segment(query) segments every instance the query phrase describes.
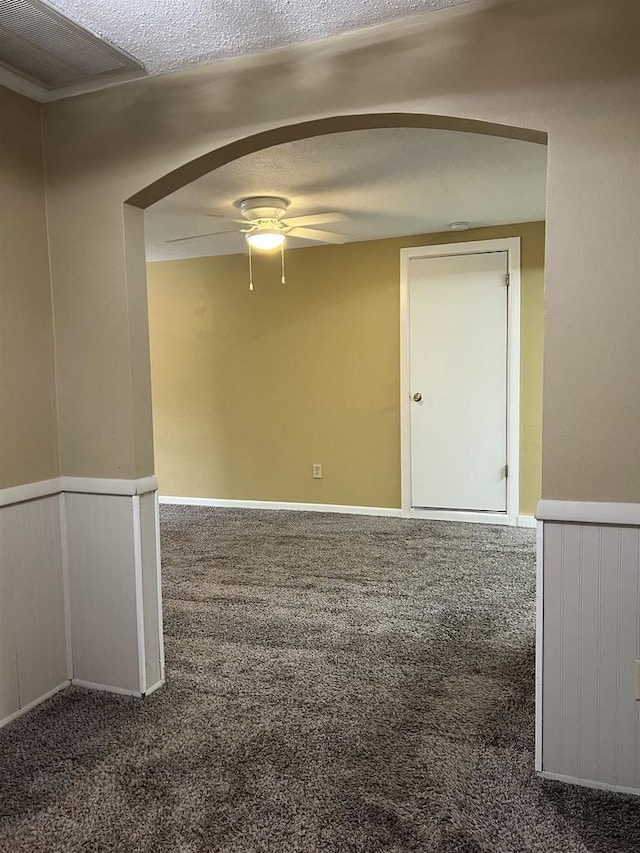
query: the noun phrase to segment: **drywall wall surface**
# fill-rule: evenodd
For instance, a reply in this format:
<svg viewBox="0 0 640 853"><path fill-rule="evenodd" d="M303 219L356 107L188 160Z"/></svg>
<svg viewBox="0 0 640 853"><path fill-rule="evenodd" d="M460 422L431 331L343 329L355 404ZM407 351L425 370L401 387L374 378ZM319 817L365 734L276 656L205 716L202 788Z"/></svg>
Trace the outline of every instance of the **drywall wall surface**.
<svg viewBox="0 0 640 853"><path fill-rule="evenodd" d="M248 290L248 259L247 254L150 263L148 269L156 470L162 495L305 502L400 507L400 344L399 339L400 249L407 246L520 236L522 245L521 514L532 515L540 498L544 223L530 224L291 250L286 253L286 286L280 283L280 253L254 255L254 292ZM312 478L312 464L323 464L323 479Z"/></svg>
<svg viewBox="0 0 640 853"><path fill-rule="evenodd" d="M543 389L544 315L545 267L545 223L533 223L515 227L512 232L521 238L521 314L520 347L520 431L519 512L525 516L533 516L542 493L542 423Z"/></svg>
<svg viewBox="0 0 640 853"><path fill-rule="evenodd" d="M399 365L399 251L388 250L381 241L364 244L291 250L286 258L287 285L280 284L280 256L254 256L254 292L248 291L248 268L246 255L149 264L153 379L158 472L162 470L161 493L216 497L361 505L398 506L400 470L398 391ZM324 479L312 480L312 464L323 464Z"/></svg>
<svg viewBox="0 0 640 853"><path fill-rule="evenodd" d="M142 440L151 447L150 428L134 424L131 335L143 334L143 317L127 318L129 292L146 287L142 275L126 275L123 202L176 169L217 148L261 131L329 117L368 113L407 113L481 121L544 132L549 139L543 457L543 493L546 497L614 501L640 501L640 254L636 248L640 222L640 113L638 106L640 5L634 0L509 0L475 3L316 43L221 63L184 73L145 80L44 106L53 285L59 334L57 350L62 466L68 474L104 476L143 474L134 445Z"/></svg>
<svg viewBox="0 0 640 853"><path fill-rule="evenodd" d="M545 300L545 350L543 495L559 499L640 502L640 249L640 79L623 81L612 91L603 83L585 91L585 104L582 110L568 110L548 151L547 274ZM572 194L562 190L571 184Z"/></svg>
<svg viewBox="0 0 640 853"><path fill-rule="evenodd" d="M56 416L53 326L46 221L40 106L4 88L0 88L0 488L52 478L58 475L58 446Z"/></svg>

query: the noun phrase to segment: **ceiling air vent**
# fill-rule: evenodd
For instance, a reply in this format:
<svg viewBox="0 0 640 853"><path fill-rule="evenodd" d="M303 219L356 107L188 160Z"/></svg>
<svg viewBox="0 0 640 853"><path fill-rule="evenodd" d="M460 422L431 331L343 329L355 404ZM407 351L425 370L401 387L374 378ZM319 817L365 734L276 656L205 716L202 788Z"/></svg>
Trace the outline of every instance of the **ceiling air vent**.
<svg viewBox="0 0 640 853"><path fill-rule="evenodd" d="M40 0L0 0L0 65L13 72L49 90L108 76L117 77L143 70L143 66L127 54L83 28Z"/></svg>

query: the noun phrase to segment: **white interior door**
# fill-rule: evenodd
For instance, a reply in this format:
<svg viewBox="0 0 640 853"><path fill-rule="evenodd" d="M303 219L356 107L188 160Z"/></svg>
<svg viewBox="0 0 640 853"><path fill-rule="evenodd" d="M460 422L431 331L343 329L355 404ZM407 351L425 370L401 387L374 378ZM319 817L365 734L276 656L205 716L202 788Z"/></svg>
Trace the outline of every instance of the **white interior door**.
<svg viewBox="0 0 640 853"><path fill-rule="evenodd" d="M408 263L410 359L411 502L413 508L422 508L505 513L507 509L508 339L507 251L488 251L468 254L411 258Z"/></svg>

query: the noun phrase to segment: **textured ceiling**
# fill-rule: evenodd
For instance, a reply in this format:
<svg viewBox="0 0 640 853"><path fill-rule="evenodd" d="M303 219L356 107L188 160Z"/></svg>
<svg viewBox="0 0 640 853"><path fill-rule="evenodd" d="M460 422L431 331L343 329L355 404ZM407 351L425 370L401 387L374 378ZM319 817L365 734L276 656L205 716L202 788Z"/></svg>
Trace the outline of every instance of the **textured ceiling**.
<svg viewBox="0 0 640 853"><path fill-rule="evenodd" d="M420 12L457 5L468 0L317 0L312 5L304 0L134 0L53 0L54 6L110 40L142 62L150 73L174 70L195 63L260 51L271 48L314 39Z"/></svg>
<svg viewBox="0 0 640 853"><path fill-rule="evenodd" d="M246 242L240 233L168 244L166 240L234 227L205 215L211 213L239 218L234 201L250 195L281 195L292 201L287 214L294 216L336 210L350 217L338 226L352 241L444 231L451 222L465 220L475 227L538 220L545 218L546 147L532 143L466 133L417 129L384 129L335 134L281 145L243 157L203 177L146 210L147 258L155 260L245 252ZM289 247L314 245L309 242L288 238Z"/></svg>
<svg viewBox="0 0 640 853"><path fill-rule="evenodd" d="M311 5L304 0L47 0L50 4L72 19L114 44L142 63L150 75L184 68L192 65L317 39L415 14L463 4L471 0L317 0ZM26 91L24 85L0 73L0 83L22 89L33 97L47 98L46 92Z"/></svg>

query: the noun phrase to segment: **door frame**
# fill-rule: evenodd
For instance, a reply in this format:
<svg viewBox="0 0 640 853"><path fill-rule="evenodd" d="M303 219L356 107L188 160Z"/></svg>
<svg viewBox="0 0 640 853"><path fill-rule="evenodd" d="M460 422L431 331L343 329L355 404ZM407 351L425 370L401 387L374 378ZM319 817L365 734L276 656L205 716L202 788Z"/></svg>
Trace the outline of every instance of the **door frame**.
<svg viewBox="0 0 640 853"><path fill-rule="evenodd" d="M519 236L495 239L410 247L400 250L400 361L401 369L400 384L401 406L401 508L403 517L509 525L516 526L518 522L519 500L520 396L520 339L521 241ZM410 330L409 263L411 259L473 254L498 251L506 251L509 280L507 304L507 464L507 513L426 509L414 509L411 505L411 399L410 376Z"/></svg>

